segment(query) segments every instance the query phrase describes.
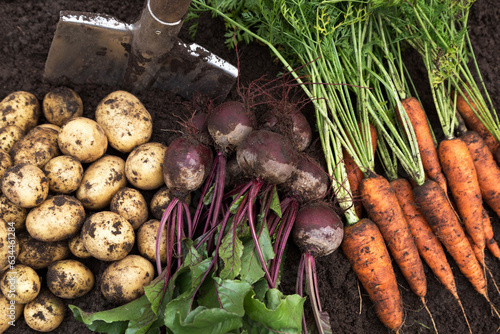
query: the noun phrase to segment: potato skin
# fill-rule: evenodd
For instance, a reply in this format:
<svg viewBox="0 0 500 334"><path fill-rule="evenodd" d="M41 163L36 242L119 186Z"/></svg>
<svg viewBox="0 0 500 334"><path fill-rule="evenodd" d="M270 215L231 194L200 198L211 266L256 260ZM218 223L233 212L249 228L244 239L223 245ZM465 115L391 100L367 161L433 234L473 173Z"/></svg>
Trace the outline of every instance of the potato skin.
<svg viewBox="0 0 500 334"><path fill-rule="evenodd" d="M20 207L11 202L3 193L0 197L0 218L8 222L13 222L15 227L16 231L20 231L25 229L25 221L29 210L25 208Z"/></svg>
<svg viewBox="0 0 500 334"><path fill-rule="evenodd" d="M81 202L72 196L64 195L58 195L48 199L38 206L30 211L26 219L26 229L32 237L40 241L49 242L59 241L68 239L75 235L80 229L85 219L85 210Z"/></svg>
<svg viewBox="0 0 500 334"><path fill-rule="evenodd" d="M23 314L24 304L15 303L10 301L0 292L0 333L6 332L5 331L12 326L9 322L12 322L16 320ZM14 307L12 310L12 305Z"/></svg>
<svg viewBox="0 0 500 334"><path fill-rule="evenodd" d="M160 221L155 219L151 219L142 225L137 232L137 244L139 253L144 257L150 261L155 264L156 262L156 247L157 233L160 225ZM166 227L164 227L161 238L160 249L160 260L162 264L165 264L167 259L167 251L166 247L167 237L167 232Z"/></svg>
<svg viewBox="0 0 500 334"><path fill-rule="evenodd" d="M49 187L50 191L58 193L68 194L76 191L80 185L83 178L84 170L82 164L74 157L67 155L63 155L51 159L42 169L47 177L49 182Z"/></svg>
<svg viewBox="0 0 500 334"><path fill-rule="evenodd" d="M163 214L167 207L174 197L174 196L168 187L164 186L157 191L153 196L150 202L150 209L154 217L161 220ZM191 201L191 194L189 194L184 198L184 202L189 205Z"/></svg>
<svg viewBox="0 0 500 334"><path fill-rule="evenodd" d="M90 165L85 172L80 186L76 192L76 196L82 203L86 209L93 210L101 210L109 205L113 196L122 188L126 186L127 182L124 171L125 165L125 161L119 157L115 156L106 155Z"/></svg>
<svg viewBox="0 0 500 334"><path fill-rule="evenodd" d="M93 214L85 221L81 232L83 243L88 252L94 257L100 260L107 261L114 261L123 259L131 250L135 241L135 234L132 226L127 220L116 213L109 211L102 211Z"/></svg>
<svg viewBox="0 0 500 334"><path fill-rule="evenodd" d="M25 208L31 208L41 204L48 196L49 187L47 178L41 169L34 165L26 163L20 163L8 169L0 181L0 187L3 194L15 205Z"/></svg>
<svg viewBox="0 0 500 334"><path fill-rule="evenodd" d="M28 303L36 298L40 291L41 286L39 277L35 270L27 266L21 264L17 264L13 267L4 272L0 282L0 288L2 292L7 299L15 301L17 303L24 304ZM13 281L16 284L12 285Z"/></svg>
<svg viewBox="0 0 500 334"><path fill-rule="evenodd" d="M14 164L25 163L29 163L41 168L50 160L60 154L58 143L58 132L55 130L47 127L37 126L27 133L28 134L15 143L9 152L13 159Z"/></svg>
<svg viewBox="0 0 500 334"><path fill-rule="evenodd" d="M126 160L125 171L128 181L135 187L144 190L151 190L159 188L164 185L163 168L163 162L167 146L156 142L149 142L141 145L135 148L129 155Z"/></svg>
<svg viewBox="0 0 500 334"><path fill-rule="evenodd" d="M61 298L68 299L77 298L82 296L89 292L93 287L95 282L95 278L92 272L84 264L79 261L70 259L56 261L49 265L46 278L49 290L55 295Z"/></svg>
<svg viewBox="0 0 500 334"><path fill-rule="evenodd" d="M67 241L45 242L37 240L32 237L25 231L18 234L18 237L20 249L19 254L16 259L17 259L19 263L26 265L36 270L48 267L53 262L67 258L70 254Z"/></svg>
<svg viewBox="0 0 500 334"><path fill-rule="evenodd" d="M80 233L72 237L68 242L68 246L71 253L75 256L83 259L92 257L92 256L86 249L83 243L82 237Z"/></svg>
<svg viewBox="0 0 500 334"><path fill-rule="evenodd" d="M24 318L28 326L35 331L44 332L49 332L54 330L59 327L62 322L63 322L66 311L66 306L61 298L59 298L53 294L48 290L44 290L32 301L24 306Z"/></svg>
<svg viewBox="0 0 500 334"><path fill-rule="evenodd" d="M5 152L9 152L13 145L25 135L24 131L22 129L15 125L11 125L0 128L0 149L7 151Z"/></svg>
<svg viewBox="0 0 500 334"><path fill-rule="evenodd" d="M104 272L101 279L101 291L106 299L116 304L123 304L131 301L139 297L144 294L144 286L148 284L152 281L154 274L154 267L148 260L138 255L129 255L122 260L112 263Z"/></svg>
<svg viewBox="0 0 500 334"><path fill-rule="evenodd" d="M148 142L152 134L153 125L151 116L139 99L129 92L123 91L116 91L111 93L102 100L96 108L95 117L97 122L101 125L109 140L109 144L118 151L125 153L129 153L137 146Z"/></svg>
<svg viewBox="0 0 500 334"><path fill-rule="evenodd" d="M35 127L41 114L39 101L34 94L24 91L16 91L6 96L0 103L0 122L0 128L11 125L15 125L22 129L26 133L34 127Z"/></svg>
<svg viewBox="0 0 500 334"><path fill-rule="evenodd" d="M58 136L58 144L62 153L65 155L69 155L74 157L82 163L90 163L96 161L104 155L108 146L108 139L101 126L96 122L88 118L81 117L77 117L68 121L62 126Z"/></svg>
<svg viewBox="0 0 500 334"><path fill-rule="evenodd" d="M143 195L137 190L132 188L131 188L126 187L119 190L113 197L110 204L110 211L117 213L128 220L131 224L135 231L147 220L149 212L148 211L148 207Z"/></svg>
<svg viewBox="0 0 500 334"><path fill-rule="evenodd" d="M5 151L1 149L0 150L0 180L7 169L13 166L13 162L11 156Z"/></svg>
<svg viewBox="0 0 500 334"><path fill-rule="evenodd" d="M67 87L57 87L48 92L44 97L42 107L43 105L43 113L47 121L58 126L62 126L65 122L74 117L79 117L83 115L83 103L81 97L73 90Z"/></svg>

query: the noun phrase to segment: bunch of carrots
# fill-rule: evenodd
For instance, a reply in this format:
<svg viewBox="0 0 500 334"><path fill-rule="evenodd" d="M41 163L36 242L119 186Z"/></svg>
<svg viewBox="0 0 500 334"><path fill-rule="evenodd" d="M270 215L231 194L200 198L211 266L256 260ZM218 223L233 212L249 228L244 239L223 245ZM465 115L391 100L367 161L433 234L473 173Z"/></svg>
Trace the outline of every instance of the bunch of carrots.
<svg viewBox="0 0 500 334"><path fill-rule="evenodd" d="M235 8L230 6L231 1L208 1L194 0L195 8L212 12L223 17L231 28L238 30L238 36L248 40L255 39L267 45L288 71L293 75L314 104L318 131L332 183L344 213L346 226L342 248L364 288L373 302L379 319L390 329L398 331L404 322L403 304L392 265L397 265L411 289L426 306L427 282L423 267L424 261L443 285L457 300L468 326L466 313L460 300L451 266L456 265L476 290L491 306L493 316L500 317L487 292L487 276L489 272L485 259L485 250L500 260L500 248L495 240L487 207L500 216L500 167L495 157L500 157L500 122L482 80L467 31L467 20L473 1L461 0L436 1L432 0L398 1L319 1L292 0L258 1ZM441 132L434 133L402 60L402 49L409 46L420 54L426 69ZM375 163L377 155L386 176L376 172ZM455 263L449 263L446 254L450 255Z"/></svg>

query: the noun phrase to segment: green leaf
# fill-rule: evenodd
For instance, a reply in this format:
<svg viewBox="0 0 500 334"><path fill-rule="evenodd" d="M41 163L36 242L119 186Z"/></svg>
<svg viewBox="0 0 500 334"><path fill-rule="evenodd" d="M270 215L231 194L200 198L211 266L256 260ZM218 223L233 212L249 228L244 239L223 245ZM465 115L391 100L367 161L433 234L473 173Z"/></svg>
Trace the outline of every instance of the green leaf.
<svg viewBox="0 0 500 334"><path fill-rule="evenodd" d="M256 296L252 291L245 299L245 307L246 315L244 325L249 333L273 333L277 332L284 333L301 333L302 327L303 305L306 299L296 294L286 296L276 289L270 289L266 295L266 303L254 298Z"/></svg>
<svg viewBox="0 0 500 334"><path fill-rule="evenodd" d="M239 207L245 199L246 197L247 196L243 195L241 196L235 200L234 199L230 207L230 213L235 214L236 214L239 208Z"/></svg>
<svg viewBox="0 0 500 334"><path fill-rule="evenodd" d="M280 203L277 187L275 185L272 189L271 200L270 205L270 209L274 211L280 218L282 217L282 213Z"/></svg>
<svg viewBox="0 0 500 334"><path fill-rule="evenodd" d="M243 254L241 259L242 263L242 268L240 272L240 278L248 283L253 284L263 277L264 277L264 270L263 270L257 254L254 241L250 237L244 244ZM260 234L259 243L266 263L275 256L273 249L271 240L267 226L265 224Z"/></svg>
<svg viewBox="0 0 500 334"><path fill-rule="evenodd" d="M206 194L203 199L203 204L206 206L210 205L212 203L213 197L213 193L215 186L215 184L213 184L210 188Z"/></svg>
<svg viewBox="0 0 500 334"><path fill-rule="evenodd" d="M243 253L243 244L239 238L235 234L234 228L230 228L225 235L219 248L219 255L220 259L224 262L224 266L220 273L220 277L223 279L232 279L236 278L239 274L241 270L241 257Z"/></svg>

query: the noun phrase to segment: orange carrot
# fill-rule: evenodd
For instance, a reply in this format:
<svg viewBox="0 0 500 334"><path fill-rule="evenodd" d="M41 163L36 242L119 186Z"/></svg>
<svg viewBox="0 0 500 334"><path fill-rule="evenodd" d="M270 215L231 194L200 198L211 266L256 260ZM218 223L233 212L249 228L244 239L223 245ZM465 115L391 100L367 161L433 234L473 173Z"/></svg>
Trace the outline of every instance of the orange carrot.
<svg viewBox="0 0 500 334"><path fill-rule="evenodd" d="M427 284L422 262L404 214L398 202L398 200L388 180L381 176L372 173L364 178L361 184L361 192L363 199L363 203L369 217L379 228L387 244L388 248L414 293L420 297L424 297L427 292Z"/></svg>
<svg viewBox="0 0 500 334"><path fill-rule="evenodd" d="M455 299L459 300L454 277L450 266L448 262L442 245L421 213L415 205L412 190L412 186L408 180L400 178L391 182L391 185L394 190L409 225L417 247L421 256L431 269L438 279L453 296Z"/></svg>
<svg viewBox="0 0 500 334"><path fill-rule="evenodd" d="M429 177L439 183L446 195L447 189L446 180L443 174L439 160L437 151L425 113L419 101L413 97L402 100L401 102L405 110L414 129L420 154L421 156L423 166L426 173Z"/></svg>
<svg viewBox="0 0 500 334"><path fill-rule="evenodd" d="M466 231L472 238L477 246L484 252L485 242L484 231L482 221L483 204L476 171L473 160L466 144L459 138L454 138L441 141L439 145L439 155L443 171L448 181L448 185L451 192L459 214L461 217Z"/></svg>
<svg viewBox="0 0 500 334"><path fill-rule="evenodd" d="M421 185L413 188L414 199L416 204L436 235L456 262L460 270L471 283L476 290L487 299L486 281L481 266L478 261L454 211L450 204L448 199L438 184L432 180L427 180Z"/></svg>
<svg viewBox="0 0 500 334"><path fill-rule="evenodd" d="M486 210L486 209L483 208L483 227L484 229L486 246L493 255L498 259L500 259L500 248L495 239L494 238L494 234L491 223L491 220Z"/></svg>
<svg viewBox="0 0 500 334"><path fill-rule="evenodd" d="M392 265L391 260L382 236L376 225L368 219L363 219L353 225L347 226L344 231L344 238L341 246L344 253L349 260L354 271L374 304L377 315L383 324L390 329L397 331L401 326L403 322L403 307L401 297Z"/></svg>
<svg viewBox="0 0 500 334"><path fill-rule="evenodd" d="M500 169L493 157L492 153L488 149L484 140L475 132L469 131L461 137L466 144L472 157L477 173L478 181L483 200L500 216Z"/></svg>
<svg viewBox="0 0 500 334"><path fill-rule="evenodd" d="M458 111L464 120L469 130L477 132L483 139L486 143L487 146L492 153L496 153L495 152L499 146L498 142L476 115L474 111L476 107L472 100L469 96L465 90L463 91L465 98L460 94L457 95L456 106ZM466 102L468 101L470 105Z"/></svg>

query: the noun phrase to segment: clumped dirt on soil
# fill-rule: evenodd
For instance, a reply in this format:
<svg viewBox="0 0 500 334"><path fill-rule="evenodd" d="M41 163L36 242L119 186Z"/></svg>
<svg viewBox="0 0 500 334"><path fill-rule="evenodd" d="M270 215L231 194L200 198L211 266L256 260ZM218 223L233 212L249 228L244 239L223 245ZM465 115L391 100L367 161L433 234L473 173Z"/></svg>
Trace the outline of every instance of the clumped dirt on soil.
<svg viewBox="0 0 500 334"><path fill-rule="evenodd" d="M0 8L0 99L17 90L24 90L35 94L39 100L54 87L42 80L44 65L58 18L60 10L71 10L106 13L126 22L135 22L144 4L143 0L118 1L82 0L77 1L55 0L32 0L18 1L4 0ZM330 314L332 327L335 333L388 333L387 329L378 321L372 305L363 289L359 285L344 255L338 251L331 255L318 260L318 274L320 291L324 310ZM495 0L479 0L473 7L470 20L471 36L482 73L496 108L500 108L500 64L498 55L500 51L500 10ZM467 327L459 307L449 292L442 288L427 266L425 266L428 282L427 304L441 333L468 333ZM176 133L166 130L176 126L178 119L171 115L179 111L183 99L164 92L146 91L137 95L154 118L154 132L152 140L168 144ZM473 333L495 333L500 325L500 320L492 315L489 305L471 286L449 258L454 270L459 293L469 320ZM274 62L267 49L257 44L239 46L241 83L246 84L265 74L272 78L280 72L280 66ZM397 274L407 315L401 333L433 333L431 320L417 298L412 293L398 270ZM237 60L234 52L227 50L223 44L223 24L206 14L202 19L196 42L234 64ZM64 301L68 304L74 304L87 311L96 311L114 307L102 298L99 288L100 275L108 264L93 260L82 260L97 277L95 288L84 297ZM82 96L86 117L93 117L95 109L100 100L118 87L78 86L69 86ZM412 74L428 112L432 115L432 102L422 66L416 55L409 53L406 58ZM290 293L294 288L299 252L295 245L290 245L286 262L287 267L281 288ZM64 322L54 333L86 333L90 332L68 312ZM494 278L500 281L500 263L487 253L487 262ZM488 274L489 294L493 304L500 309L500 295L495 289L491 278ZM6 333L35 333L21 319ZM500 222L495 218L494 225L496 235L500 236ZM185 40L190 40L185 26L179 35ZM437 120L432 118L436 134L440 133ZM39 270L40 277L45 277L47 270ZM229 96L237 97L234 89Z"/></svg>

